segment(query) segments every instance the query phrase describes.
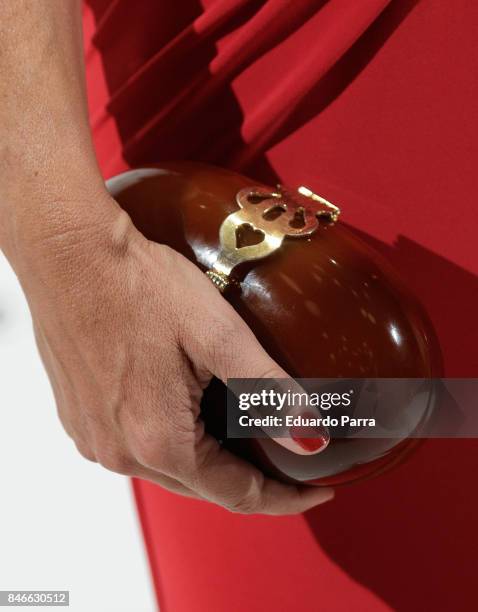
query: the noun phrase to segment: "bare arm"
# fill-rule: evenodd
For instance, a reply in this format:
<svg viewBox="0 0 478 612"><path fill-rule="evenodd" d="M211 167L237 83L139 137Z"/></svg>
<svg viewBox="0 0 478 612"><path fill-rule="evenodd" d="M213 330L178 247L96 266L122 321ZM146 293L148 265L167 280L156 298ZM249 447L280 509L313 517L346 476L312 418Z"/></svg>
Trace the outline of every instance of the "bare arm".
<svg viewBox="0 0 478 612"><path fill-rule="evenodd" d="M0 116L0 204L1 224L0 245L15 258L14 247L50 231L61 213L62 221L77 222L80 214L83 219L90 217L92 222L103 219L104 212L98 205L92 210L77 211L75 205L67 205L71 199L92 199L104 189L93 150L88 123L83 71L80 4L77 0L0 0L0 89L1 93Z"/></svg>
<svg viewBox="0 0 478 612"><path fill-rule="evenodd" d="M39 349L51 381L61 421L83 455L114 471L145 478L185 495L208 499L237 511L272 513L300 512L331 497L331 491L287 486L268 479L249 464L229 454L205 433L198 413L202 390L214 375L225 381L229 377L287 376L262 349L250 330L195 266L167 247L146 241L107 193L93 153L86 111L82 57L80 8L77 0L0 0L0 135L0 245L17 272L29 302Z"/></svg>

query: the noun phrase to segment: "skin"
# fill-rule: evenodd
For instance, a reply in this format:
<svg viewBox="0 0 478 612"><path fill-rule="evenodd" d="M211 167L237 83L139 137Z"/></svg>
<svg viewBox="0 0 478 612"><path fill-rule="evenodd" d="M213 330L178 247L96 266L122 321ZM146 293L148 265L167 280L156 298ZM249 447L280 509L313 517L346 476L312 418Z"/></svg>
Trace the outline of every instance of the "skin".
<svg viewBox="0 0 478 612"><path fill-rule="evenodd" d="M60 419L82 455L114 472L144 478L183 495L206 499L239 513L298 514L333 497L331 489L287 486L265 477L259 470L221 448L213 438L205 434L198 412L201 395L213 375L224 381L231 377L287 377L286 373L265 353L248 327L197 268L172 249L146 240L107 192L94 155L88 123L84 86L80 7L76 0L0 0L0 135L0 245L19 278L30 306L38 347L53 388ZM304 450L287 440L288 447L304 455Z"/></svg>

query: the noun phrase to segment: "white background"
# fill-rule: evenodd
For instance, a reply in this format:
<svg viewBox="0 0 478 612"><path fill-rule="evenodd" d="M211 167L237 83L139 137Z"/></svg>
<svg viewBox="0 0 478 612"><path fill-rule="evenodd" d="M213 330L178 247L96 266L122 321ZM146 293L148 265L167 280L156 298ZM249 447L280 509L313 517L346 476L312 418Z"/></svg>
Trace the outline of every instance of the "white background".
<svg viewBox="0 0 478 612"><path fill-rule="evenodd" d="M156 610L138 521L128 479L108 472L78 455L72 441L64 434L58 419L49 385L36 351L26 302L14 274L0 252L0 590L18 589L25 590L70 590L70 608L49 608L15 607L14 610L33 610L62 609L77 612L149 612Z"/></svg>

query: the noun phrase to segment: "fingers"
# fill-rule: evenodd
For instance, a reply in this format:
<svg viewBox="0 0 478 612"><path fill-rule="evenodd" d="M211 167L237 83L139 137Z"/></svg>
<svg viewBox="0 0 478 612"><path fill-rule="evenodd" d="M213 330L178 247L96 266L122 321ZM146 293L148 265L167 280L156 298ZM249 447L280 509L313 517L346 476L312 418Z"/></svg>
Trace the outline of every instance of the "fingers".
<svg viewBox="0 0 478 612"><path fill-rule="evenodd" d="M216 318L206 328L199 321L194 329L189 329L186 351L202 363L203 368L227 384L228 379L286 379L285 388L303 394L304 390L272 359L262 347L250 329L228 303L219 295L214 295L214 302L211 306L211 311L216 313ZM312 455L324 451L331 439L327 427L313 427L295 428L294 431L287 431L285 437L272 437L274 441L288 450L301 455ZM319 411L314 407L308 409L309 416L321 417ZM293 416L306 416L299 411L288 412Z"/></svg>
<svg viewBox="0 0 478 612"><path fill-rule="evenodd" d="M138 465L133 476L154 483L171 492L187 497L200 500L204 499L203 497L181 483L176 479L168 477L146 467Z"/></svg>
<svg viewBox="0 0 478 612"><path fill-rule="evenodd" d="M301 487L286 485L266 477L255 467L221 447L213 437L205 435L195 449L195 466L186 466L179 477L182 482L206 499L221 505L234 512L249 514L257 514L280 515L301 513L333 498L334 492L330 488Z"/></svg>
<svg viewBox="0 0 478 612"><path fill-rule="evenodd" d="M328 500L333 496L333 490L310 487L297 487L283 484L265 477L263 473L252 465L222 448L215 438L205 433L202 421L198 420L193 431L182 431L174 422L164 423L152 429L133 432L130 423L127 435L128 445L136 461L148 470L147 479L158 483L166 477L180 483L187 491L181 490L182 494L190 494L218 504L234 512L278 515L299 513ZM170 490L178 486L170 481L164 481ZM176 412L180 413L179 407Z"/></svg>
<svg viewBox="0 0 478 612"><path fill-rule="evenodd" d="M52 361L51 374L58 382L57 399L61 416L83 455L114 472L145 479L177 493L198 499L207 499L236 512L271 514L292 514L302 512L331 498L334 493L329 489L289 486L267 478L258 469L222 448L214 438L204 434L204 424L200 418L200 402L202 390L215 375L225 382L230 378L288 378L286 372L266 353L245 323L196 268L177 259L174 266L185 266L184 274L176 271L172 278L180 281L165 284L167 265L162 266L160 275L144 274L145 258L139 275L127 268L134 291L118 308L115 300L105 303L114 313L95 312L95 329L83 329L83 321L91 321L90 308L83 309L79 327L72 342L63 343L64 331L53 326L51 346L55 349L46 354L46 361ZM276 440L291 451L304 453L304 449L290 438ZM168 286L159 302L150 286ZM123 274L119 293L125 289Z"/></svg>
<svg viewBox="0 0 478 612"><path fill-rule="evenodd" d="M103 454L94 452L87 443L77 437L73 440L79 453L86 459L92 462L99 463L104 467L110 471L124 475L143 479L158 485L174 493L184 496L196 499L203 499L200 495L181 483L177 479L169 477L154 470L140 464L134 458L128 459L126 451L122 450L113 455L109 453L106 459Z"/></svg>
<svg viewBox="0 0 478 612"><path fill-rule="evenodd" d="M174 465L175 476L164 474L161 470L165 469L164 455L152 452L148 461L149 465L143 465L122 449L115 452L94 452L87 446L76 440L77 448L84 457L92 461L97 462L110 471L147 480L177 494L199 500L207 500L218 504L234 512L249 514L281 515L301 513L334 497L333 489L284 485L266 477L256 468L222 448L213 437L205 435L194 449L184 449L176 454L169 465Z"/></svg>

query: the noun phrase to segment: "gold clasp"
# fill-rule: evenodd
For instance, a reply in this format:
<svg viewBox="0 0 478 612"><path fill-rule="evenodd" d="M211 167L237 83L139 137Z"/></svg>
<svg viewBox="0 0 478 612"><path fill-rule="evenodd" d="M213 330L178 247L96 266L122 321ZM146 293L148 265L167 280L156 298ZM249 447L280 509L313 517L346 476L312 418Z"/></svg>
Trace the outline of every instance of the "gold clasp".
<svg viewBox="0 0 478 612"><path fill-rule="evenodd" d="M231 282L231 273L236 266L244 262L261 259L276 251L282 244L285 237L301 237L311 235L319 227L319 218L325 218L335 224L340 214L340 209L302 185L296 192L278 186L276 192L269 191L262 187L255 186L242 189L236 194L236 201L240 208L225 219L220 228L220 238L221 250L212 268L205 273L222 293ZM262 234L262 240L256 244L238 246L237 232L242 226Z"/></svg>

